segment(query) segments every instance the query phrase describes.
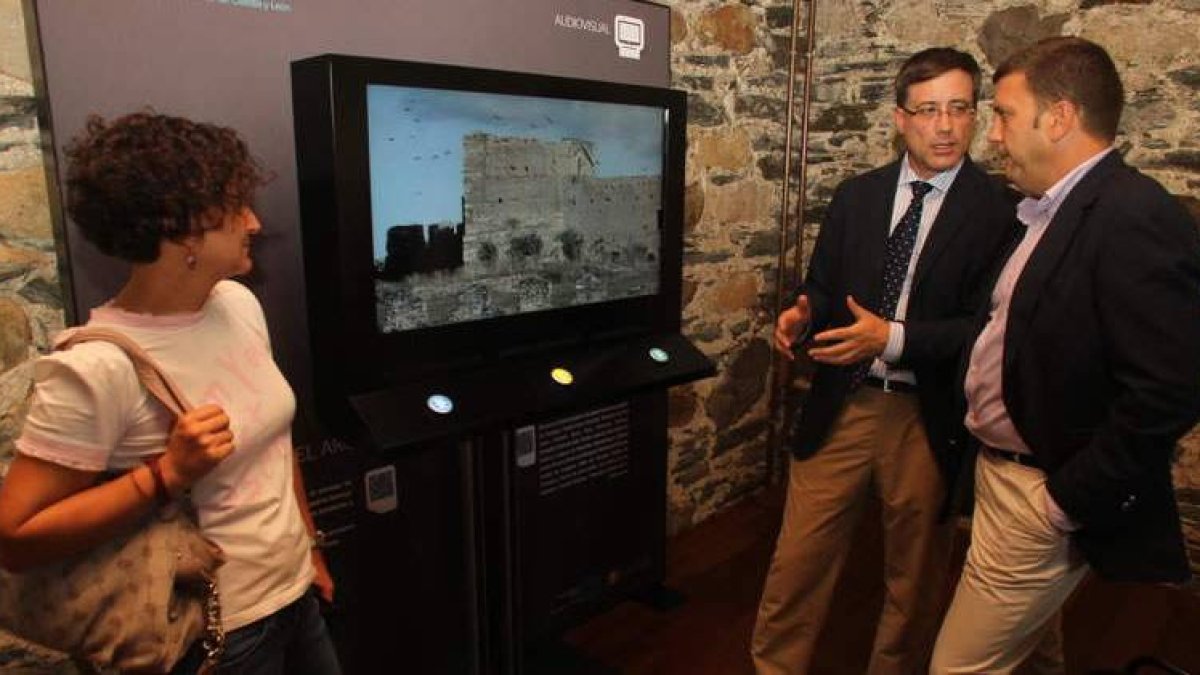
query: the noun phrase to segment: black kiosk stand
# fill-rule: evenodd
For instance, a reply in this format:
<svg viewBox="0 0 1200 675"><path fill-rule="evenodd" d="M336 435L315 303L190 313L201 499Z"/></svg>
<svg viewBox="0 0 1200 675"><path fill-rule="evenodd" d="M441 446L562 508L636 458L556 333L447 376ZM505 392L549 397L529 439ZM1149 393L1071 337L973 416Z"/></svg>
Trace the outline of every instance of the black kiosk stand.
<svg viewBox="0 0 1200 675"><path fill-rule="evenodd" d="M712 375L713 364L679 333L686 96L671 90L447 66L326 55L293 63L292 74L309 317L319 422L325 433L367 449L346 475L363 474L361 497L367 514L351 539L329 556L343 598L330 620L348 673L538 673L533 647L619 599L660 589L665 574L666 388Z"/></svg>

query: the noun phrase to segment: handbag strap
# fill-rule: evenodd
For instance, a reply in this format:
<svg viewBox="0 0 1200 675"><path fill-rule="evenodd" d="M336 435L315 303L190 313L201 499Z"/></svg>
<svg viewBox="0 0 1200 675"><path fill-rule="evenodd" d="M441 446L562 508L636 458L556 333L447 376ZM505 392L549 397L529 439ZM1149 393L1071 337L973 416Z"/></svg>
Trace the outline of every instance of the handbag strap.
<svg viewBox="0 0 1200 675"><path fill-rule="evenodd" d="M86 326L69 330L60 335L55 345L56 349L68 349L83 342L104 341L119 347L129 358L139 379L147 391L178 417L194 407L174 381L143 348L131 338L118 330L102 327ZM225 635L221 622L220 598L215 579L206 573L204 585L204 632L202 636L202 646L205 657L199 671L203 674L214 673L225 649ZM185 495L182 500L190 504L190 498Z"/></svg>
<svg viewBox="0 0 1200 675"><path fill-rule="evenodd" d="M55 345L56 349L66 349L84 342L101 341L110 343L122 349L130 360L140 381L147 390L169 410L177 416L191 410L193 407L176 383L141 346L128 336L115 329L100 327L86 326L66 331Z"/></svg>

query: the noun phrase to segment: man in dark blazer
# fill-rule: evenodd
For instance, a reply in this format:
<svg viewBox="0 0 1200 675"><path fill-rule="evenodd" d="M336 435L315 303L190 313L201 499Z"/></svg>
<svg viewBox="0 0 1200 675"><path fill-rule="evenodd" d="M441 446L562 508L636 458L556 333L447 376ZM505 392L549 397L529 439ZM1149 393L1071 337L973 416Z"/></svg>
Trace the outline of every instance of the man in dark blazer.
<svg viewBox="0 0 1200 675"><path fill-rule="evenodd" d="M1200 237L1190 216L1160 185L1126 165L1113 147L1123 102L1122 84L1110 56L1096 44L1077 38L1048 38L1011 57L996 71L995 114L989 138L1000 150L1008 177L1026 196L1017 211L1026 231L1001 271L966 372L967 426L980 443L971 547L956 594L940 634L932 668L933 673L1008 673L1035 647L1045 627L1089 568L1108 579L1180 582L1190 577L1169 471L1177 440L1200 418Z"/></svg>
<svg viewBox="0 0 1200 675"><path fill-rule="evenodd" d="M971 55L948 48L933 48L914 55L901 67L895 82L894 124L907 149L900 160L843 182L836 191L818 237L806 279L793 305L778 318L775 346L790 359L792 346L807 345L818 366L809 399L800 413L784 518L761 601L751 651L759 675L806 674L860 512L873 491L883 505L886 599L876 632L869 673L909 674L923 669L936 629L937 589L944 585L950 530L941 517L947 490L965 435L953 402L955 366L968 339L993 266L1014 226L1012 207L1002 190L966 157L972 138L981 71Z"/></svg>

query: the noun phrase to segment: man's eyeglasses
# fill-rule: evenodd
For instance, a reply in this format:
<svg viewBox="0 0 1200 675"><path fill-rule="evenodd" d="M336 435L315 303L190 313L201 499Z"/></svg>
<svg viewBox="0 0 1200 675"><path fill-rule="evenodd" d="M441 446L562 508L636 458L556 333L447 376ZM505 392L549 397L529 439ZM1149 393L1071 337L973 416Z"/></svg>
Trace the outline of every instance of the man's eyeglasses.
<svg viewBox="0 0 1200 675"><path fill-rule="evenodd" d="M943 106L933 103L925 103L918 106L914 109L909 109L899 105L898 108L907 114L922 120L931 121L937 118L943 112L953 119L961 119L974 114L976 108L971 104L964 101L952 101Z"/></svg>

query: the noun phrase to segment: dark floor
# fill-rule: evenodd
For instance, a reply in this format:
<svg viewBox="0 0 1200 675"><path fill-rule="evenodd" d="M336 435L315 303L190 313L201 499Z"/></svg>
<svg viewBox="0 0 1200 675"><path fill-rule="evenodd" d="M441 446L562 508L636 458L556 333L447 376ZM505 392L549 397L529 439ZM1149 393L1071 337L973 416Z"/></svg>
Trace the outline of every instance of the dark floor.
<svg viewBox="0 0 1200 675"><path fill-rule="evenodd" d="M593 666L574 668L573 672L620 673L627 675L749 675L753 672L747 653L755 609L777 528L782 501L781 490L768 490L668 542L668 586L686 596L686 602L671 611L660 611L635 602L625 602L568 633L566 642ZM1169 660L1182 669L1200 675L1200 593L1162 587L1112 584L1090 579L1068 603L1063 624L1069 674L1116 669L1138 655L1150 654ZM855 675L864 669L880 598L879 569L879 531L877 526L861 528L849 566L835 597L838 603L825 630L812 675ZM965 531L958 546L959 559L965 546ZM1145 668L1142 673L1165 672Z"/></svg>

